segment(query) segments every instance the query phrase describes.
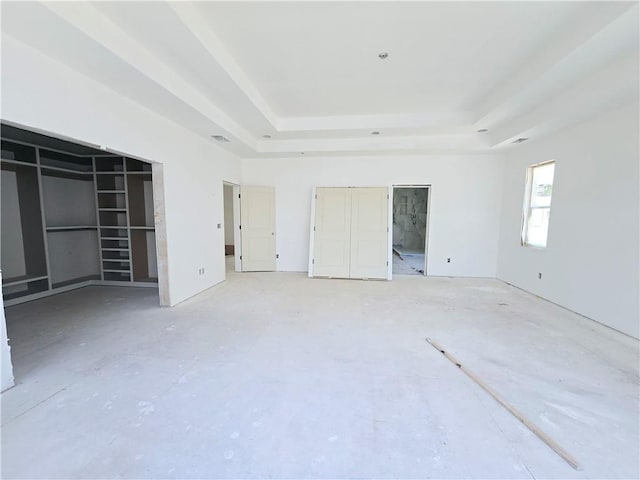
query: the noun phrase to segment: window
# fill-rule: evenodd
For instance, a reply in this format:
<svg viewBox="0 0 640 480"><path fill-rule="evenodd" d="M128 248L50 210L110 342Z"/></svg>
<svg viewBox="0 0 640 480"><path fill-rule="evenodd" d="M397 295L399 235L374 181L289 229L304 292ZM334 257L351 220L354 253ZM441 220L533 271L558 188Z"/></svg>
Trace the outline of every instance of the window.
<svg viewBox="0 0 640 480"><path fill-rule="evenodd" d="M530 166L527 171L527 186L525 195L523 225L522 230L522 244L526 246L531 246L541 248L545 248L547 244L548 231L550 214L555 162L552 161Z"/></svg>
<svg viewBox="0 0 640 480"><path fill-rule="evenodd" d="M402 215L406 215L408 212L408 196L400 196L400 198L398 204L398 214Z"/></svg>

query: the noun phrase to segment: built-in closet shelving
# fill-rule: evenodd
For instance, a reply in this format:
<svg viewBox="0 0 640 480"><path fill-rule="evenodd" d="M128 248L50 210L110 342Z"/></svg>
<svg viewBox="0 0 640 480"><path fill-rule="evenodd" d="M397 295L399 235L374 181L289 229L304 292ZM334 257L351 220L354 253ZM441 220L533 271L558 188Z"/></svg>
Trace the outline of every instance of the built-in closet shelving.
<svg viewBox="0 0 640 480"><path fill-rule="evenodd" d="M130 244L132 251L132 268L133 280L137 282L152 282L157 281L157 272L155 242L155 232L153 210L153 190L151 170L151 165L126 158L125 166L126 174L126 185L129 213Z"/></svg>
<svg viewBox="0 0 640 480"><path fill-rule="evenodd" d="M8 305L91 284L153 285L157 279L151 164L124 157L101 154L79 155L12 140L2 139L2 251L3 291L4 301Z"/></svg>
<svg viewBox="0 0 640 480"><path fill-rule="evenodd" d="M37 294L49 289L50 279L47 268L42 211L39 185L40 175L38 165L37 152L35 148L14 143L2 141L1 188L2 197L0 202L2 225L2 248L3 294L6 303L25 295Z"/></svg>
<svg viewBox="0 0 640 480"><path fill-rule="evenodd" d="M97 230L94 194L92 159L79 157L38 147L40 169L47 251L49 262L50 284L51 290L100 279Z"/></svg>
<svg viewBox="0 0 640 480"><path fill-rule="evenodd" d="M101 257L103 280L110 281L157 282L157 269L155 261L155 230L153 216L153 206L151 165L140 161L121 157L94 158Z"/></svg>
<svg viewBox="0 0 640 480"><path fill-rule="evenodd" d="M102 267L102 279L108 281L119 281L128 282L132 280L131 269L131 255L128 216L126 182L124 159L120 157L105 157L103 158L94 158L95 173L97 189L98 220L100 241L100 259Z"/></svg>

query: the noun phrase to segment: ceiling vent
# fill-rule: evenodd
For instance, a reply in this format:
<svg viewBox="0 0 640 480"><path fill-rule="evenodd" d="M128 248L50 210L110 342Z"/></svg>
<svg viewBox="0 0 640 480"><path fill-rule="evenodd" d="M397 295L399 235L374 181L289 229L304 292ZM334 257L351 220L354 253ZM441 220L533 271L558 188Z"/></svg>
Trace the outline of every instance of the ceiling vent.
<svg viewBox="0 0 640 480"><path fill-rule="evenodd" d="M517 144L522 143L528 140L528 138L521 137L513 141L512 143Z"/></svg>
<svg viewBox="0 0 640 480"><path fill-rule="evenodd" d="M215 140L219 142L229 142L231 141L227 138L221 135L212 135L211 137Z"/></svg>

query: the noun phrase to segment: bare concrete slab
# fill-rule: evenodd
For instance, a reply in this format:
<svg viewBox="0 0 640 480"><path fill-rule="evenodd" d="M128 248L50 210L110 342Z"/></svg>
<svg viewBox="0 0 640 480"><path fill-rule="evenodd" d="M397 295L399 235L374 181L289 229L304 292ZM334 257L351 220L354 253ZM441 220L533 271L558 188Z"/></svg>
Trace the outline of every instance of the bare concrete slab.
<svg viewBox="0 0 640 480"><path fill-rule="evenodd" d="M91 287L7 309L17 386L2 395L2 478L638 478L638 342L496 280L399 277L390 282L308 279L303 273L229 274L229 281L171 309L158 308L158 292L150 289ZM576 472L424 340L427 336L435 339L570 452L585 468Z"/></svg>

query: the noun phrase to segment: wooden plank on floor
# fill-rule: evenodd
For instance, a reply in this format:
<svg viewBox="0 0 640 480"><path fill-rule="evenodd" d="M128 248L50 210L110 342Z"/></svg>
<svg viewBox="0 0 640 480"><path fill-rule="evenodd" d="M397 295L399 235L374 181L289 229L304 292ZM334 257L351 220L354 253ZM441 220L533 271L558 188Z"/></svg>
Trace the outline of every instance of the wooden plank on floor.
<svg viewBox="0 0 640 480"><path fill-rule="evenodd" d="M496 401L506 409L532 432L553 450L575 470L581 470L580 464L565 450L554 440L528 419L519 411L504 399L488 385L478 377L467 369L453 356L442 347L430 338L426 338L427 342L440 352L477 384L493 397Z"/></svg>

